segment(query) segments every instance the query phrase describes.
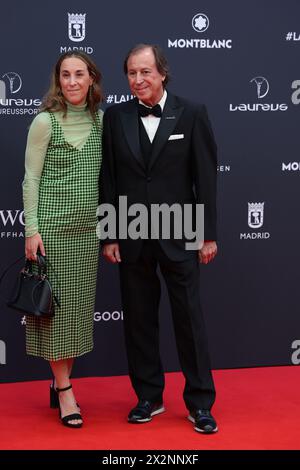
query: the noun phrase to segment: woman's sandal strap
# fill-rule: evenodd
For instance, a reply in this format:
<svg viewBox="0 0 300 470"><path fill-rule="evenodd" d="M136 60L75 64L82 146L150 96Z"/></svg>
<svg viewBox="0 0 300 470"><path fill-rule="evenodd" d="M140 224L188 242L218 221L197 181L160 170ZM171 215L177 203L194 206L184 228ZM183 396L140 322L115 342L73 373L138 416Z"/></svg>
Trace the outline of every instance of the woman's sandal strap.
<svg viewBox="0 0 300 470"><path fill-rule="evenodd" d="M56 388L56 390L58 393L61 392L66 391L72 388L72 384L70 384L70 385L64 388Z"/></svg>
<svg viewBox="0 0 300 470"><path fill-rule="evenodd" d="M75 413L63 417L61 420L63 423L64 424L68 426L73 427L81 426L82 424L83 423L74 424L69 421L76 420L81 420L82 422L82 417L79 413Z"/></svg>
<svg viewBox="0 0 300 470"><path fill-rule="evenodd" d="M82 420L82 416L78 413L74 413L69 415L62 417L64 418L60 418L64 421L68 421L66 422L73 420Z"/></svg>

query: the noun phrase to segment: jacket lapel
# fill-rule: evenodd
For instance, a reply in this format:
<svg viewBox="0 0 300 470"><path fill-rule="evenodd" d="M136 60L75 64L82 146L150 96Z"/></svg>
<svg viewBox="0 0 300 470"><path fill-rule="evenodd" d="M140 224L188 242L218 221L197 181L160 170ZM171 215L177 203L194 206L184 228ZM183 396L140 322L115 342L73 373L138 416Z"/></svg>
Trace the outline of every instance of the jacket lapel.
<svg viewBox="0 0 300 470"><path fill-rule="evenodd" d="M169 137L172 133L183 111L184 107L177 102L176 98L172 94L168 92L167 99L164 107L163 112L160 123L155 136L152 146L152 151L149 166L149 170L153 166L160 154L163 148L167 142Z"/></svg>
<svg viewBox="0 0 300 470"><path fill-rule="evenodd" d="M184 106L177 102L175 96L168 92L167 98L159 126L156 133L152 146L152 151L148 169L150 170L159 156L169 137L172 133L182 113ZM128 103L128 108L120 113L122 123L125 135L132 153L136 160L142 167L145 171L146 168L140 145L139 127L138 116L137 100L136 98Z"/></svg>
<svg viewBox="0 0 300 470"><path fill-rule="evenodd" d="M139 126L138 117L137 98L128 103L128 108L120 113L122 123L125 135L132 153L135 158L140 165L145 169L145 163L142 154L140 145Z"/></svg>

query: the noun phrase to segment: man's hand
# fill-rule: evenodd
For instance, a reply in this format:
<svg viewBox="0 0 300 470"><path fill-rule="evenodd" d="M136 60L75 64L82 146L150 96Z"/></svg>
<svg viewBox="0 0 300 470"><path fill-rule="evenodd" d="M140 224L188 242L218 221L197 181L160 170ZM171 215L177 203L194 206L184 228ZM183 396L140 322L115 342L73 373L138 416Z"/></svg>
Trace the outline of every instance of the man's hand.
<svg viewBox="0 0 300 470"><path fill-rule="evenodd" d="M217 253L217 245L215 241L208 241L203 244L202 248L198 251L198 255L200 263L208 264L209 262L213 260Z"/></svg>
<svg viewBox="0 0 300 470"><path fill-rule="evenodd" d="M118 263L122 261L121 260L119 248L119 244L117 243L111 243L113 244L108 244L104 245L103 252L103 254L107 261L114 263Z"/></svg>

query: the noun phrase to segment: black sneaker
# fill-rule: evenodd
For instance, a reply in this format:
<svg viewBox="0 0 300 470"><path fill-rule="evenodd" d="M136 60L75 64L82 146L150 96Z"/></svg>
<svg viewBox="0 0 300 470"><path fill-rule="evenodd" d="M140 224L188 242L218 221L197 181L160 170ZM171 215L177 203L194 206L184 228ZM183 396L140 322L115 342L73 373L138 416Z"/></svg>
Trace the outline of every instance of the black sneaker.
<svg viewBox="0 0 300 470"><path fill-rule="evenodd" d="M215 420L211 414L209 410L200 409L198 410L192 411L188 417L189 420L195 424L194 429L198 432L204 433L207 434L216 433L218 430L217 424Z"/></svg>
<svg viewBox="0 0 300 470"><path fill-rule="evenodd" d="M152 417L165 411L165 409L162 403L153 403L146 400L139 400L138 404L131 410L128 416L128 422L133 423L143 423L151 421Z"/></svg>

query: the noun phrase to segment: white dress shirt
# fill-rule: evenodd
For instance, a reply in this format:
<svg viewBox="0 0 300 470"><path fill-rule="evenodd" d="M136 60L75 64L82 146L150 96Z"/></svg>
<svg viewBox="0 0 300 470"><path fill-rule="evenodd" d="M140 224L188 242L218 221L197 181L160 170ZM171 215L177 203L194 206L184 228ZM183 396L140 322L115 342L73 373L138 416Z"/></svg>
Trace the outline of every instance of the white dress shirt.
<svg viewBox="0 0 300 470"><path fill-rule="evenodd" d="M141 117L144 126L150 141L153 142L156 133L160 122L161 118L151 115L149 115L145 117ZM167 98L167 93L165 89L162 97L158 104L159 104L162 110L163 111L165 103ZM150 107L146 105L142 102L142 101L139 100L139 103L147 107Z"/></svg>

